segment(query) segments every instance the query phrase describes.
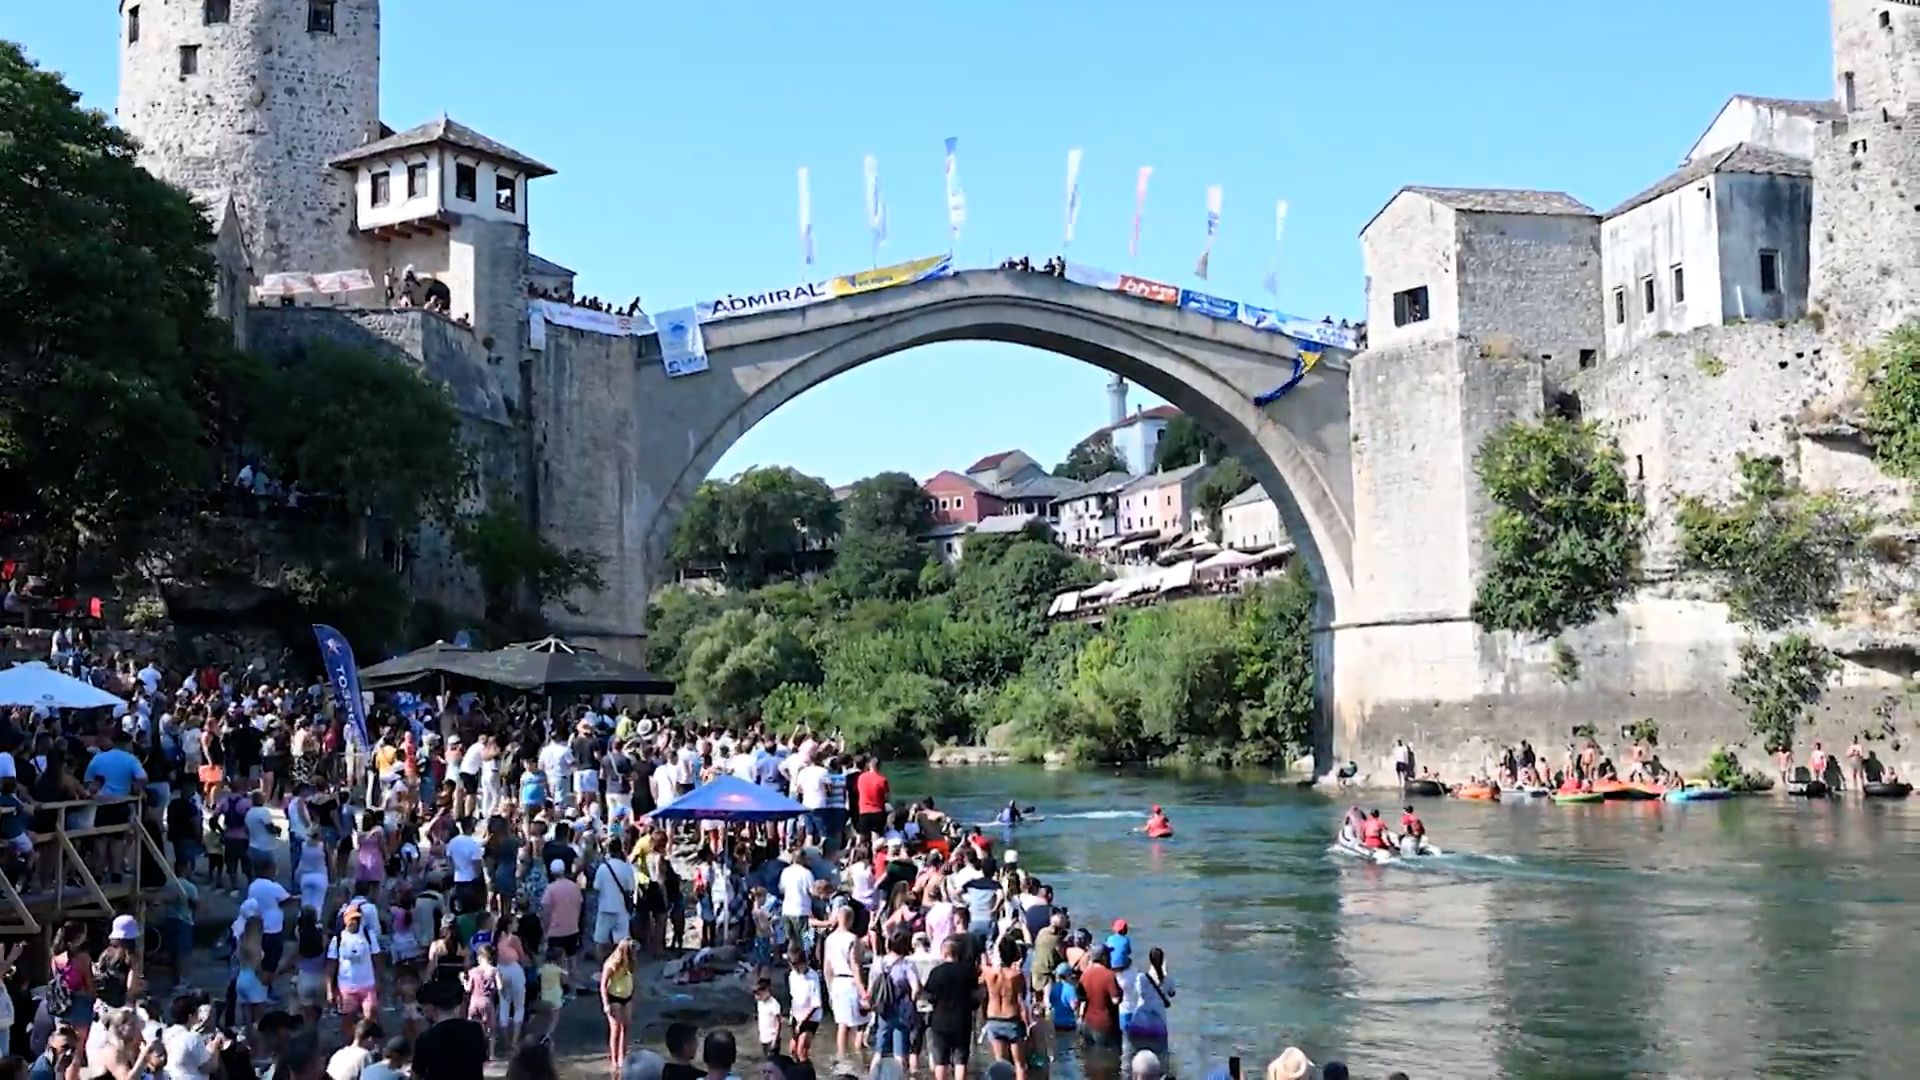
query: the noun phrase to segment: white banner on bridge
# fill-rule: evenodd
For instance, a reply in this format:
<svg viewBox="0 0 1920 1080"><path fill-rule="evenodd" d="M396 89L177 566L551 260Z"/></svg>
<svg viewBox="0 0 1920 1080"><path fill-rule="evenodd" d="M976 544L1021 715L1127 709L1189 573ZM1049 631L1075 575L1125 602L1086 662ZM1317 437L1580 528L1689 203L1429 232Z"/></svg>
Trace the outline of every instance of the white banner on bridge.
<svg viewBox="0 0 1920 1080"><path fill-rule="evenodd" d="M709 363L697 310L693 307L684 307L662 313L658 319L658 334L664 371L671 378L708 371Z"/></svg>

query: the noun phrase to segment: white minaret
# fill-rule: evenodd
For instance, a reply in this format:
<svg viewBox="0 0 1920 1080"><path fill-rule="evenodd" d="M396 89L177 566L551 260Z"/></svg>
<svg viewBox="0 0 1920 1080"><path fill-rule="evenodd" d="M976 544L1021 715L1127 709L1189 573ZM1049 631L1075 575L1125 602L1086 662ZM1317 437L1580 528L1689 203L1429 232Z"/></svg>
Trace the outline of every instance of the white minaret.
<svg viewBox="0 0 1920 1080"><path fill-rule="evenodd" d="M370 266L355 230L352 177L327 164L329 158L379 136L380 0L119 0L120 84L117 114L121 126L142 144L141 165L199 197L215 214L229 197L234 200L256 273L336 271Z"/></svg>
<svg viewBox="0 0 1920 1080"><path fill-rule="evenodd" d="M1127 409L1128 383L1117 374L1107 386L1110 408L1110 425L1117 426L1126 420L1128 414Z"/></svg>

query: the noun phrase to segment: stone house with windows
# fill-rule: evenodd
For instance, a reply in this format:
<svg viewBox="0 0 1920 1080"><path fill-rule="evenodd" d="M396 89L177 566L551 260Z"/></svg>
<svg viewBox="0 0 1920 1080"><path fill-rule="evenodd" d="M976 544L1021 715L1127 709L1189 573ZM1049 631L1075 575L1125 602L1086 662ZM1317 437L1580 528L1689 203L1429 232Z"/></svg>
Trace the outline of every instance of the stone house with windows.
<svg viewBox="0 0 1920 1080"><path fill-rule="evenodd" d="M1137 478L1120 490L1118 496L1119 534L1125 536L1148 532L1156 532L1169 535L1187 530L1197 491L1212 469L1203 462L1197 464Z"/></svg>
<svg viewBox="0 0 1920 1080"><path fill-rule="evenodd" d="M1093 479L1076 485L1055 500L1052 509L1057 534L1064 545L1079 548L1090 547L1119 534L1119 508L1121 491L1137 478L1125 472L1111 471Z"/></svg>
<svg viewBox="0 0 1920 1080"><path fill-rule="evenodd" d="M927 496L926 507L935 525L976 524L984 519L1004 513L1004 503L983 485L972 478L946 469L921 484Z"/></svg>

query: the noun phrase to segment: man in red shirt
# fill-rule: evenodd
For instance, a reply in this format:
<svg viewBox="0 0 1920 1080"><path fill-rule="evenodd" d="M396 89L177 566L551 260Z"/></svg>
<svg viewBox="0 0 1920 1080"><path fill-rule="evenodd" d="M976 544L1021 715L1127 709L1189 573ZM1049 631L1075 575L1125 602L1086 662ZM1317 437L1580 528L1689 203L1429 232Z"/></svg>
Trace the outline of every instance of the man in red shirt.
<svg viewBox="0 0 1920 1080"><path fill-rule="evenodd" d="M856 779L856 824L859 835L873 837L873 846L877 851L886 831L890 785L880 770L880 760L877 755L864 765Z"/></svg>
<svg viewBox="0 0 1920 1080"><path fill-rule="evenodd" d="M1118 1011L1121 998L1120 986L1116 975L1106 964L1108 953L1106 946L1097 944L1090 950L1087 964L1080 973L1077 1007L1079 1011L1082 1033L1089 1046L1105 1049L1118 1049L1122 1038Z"/></svg>

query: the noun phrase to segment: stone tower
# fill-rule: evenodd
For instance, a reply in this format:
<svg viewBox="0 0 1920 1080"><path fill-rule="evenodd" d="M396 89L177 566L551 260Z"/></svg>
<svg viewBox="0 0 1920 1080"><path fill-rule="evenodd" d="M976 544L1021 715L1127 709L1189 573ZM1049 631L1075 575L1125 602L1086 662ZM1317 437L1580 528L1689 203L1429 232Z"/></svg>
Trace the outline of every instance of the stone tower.
<svg viewBox="0 0 1920 1080"><path fill-rule="evenodd" d="M1920 313L1920 124L1920 6L1901 0L1831 0L1835 98L1846 117L1832 124L1816 151L1813 166L1815 184L1811 241L1812 271L1810 304L1840 335L1864 340Z"/></svg>
<svg viewBox="0 0 1920 1080"><path fill-rule="evenodd" d="M371 267L363 243L354 231L353 178L328 165L329 158L379 137L380 0L119 0L120 72L118 121L142 146L140 162L155 174L188 190L215 212L231 197L257 273L334 271Z"/></svg>

